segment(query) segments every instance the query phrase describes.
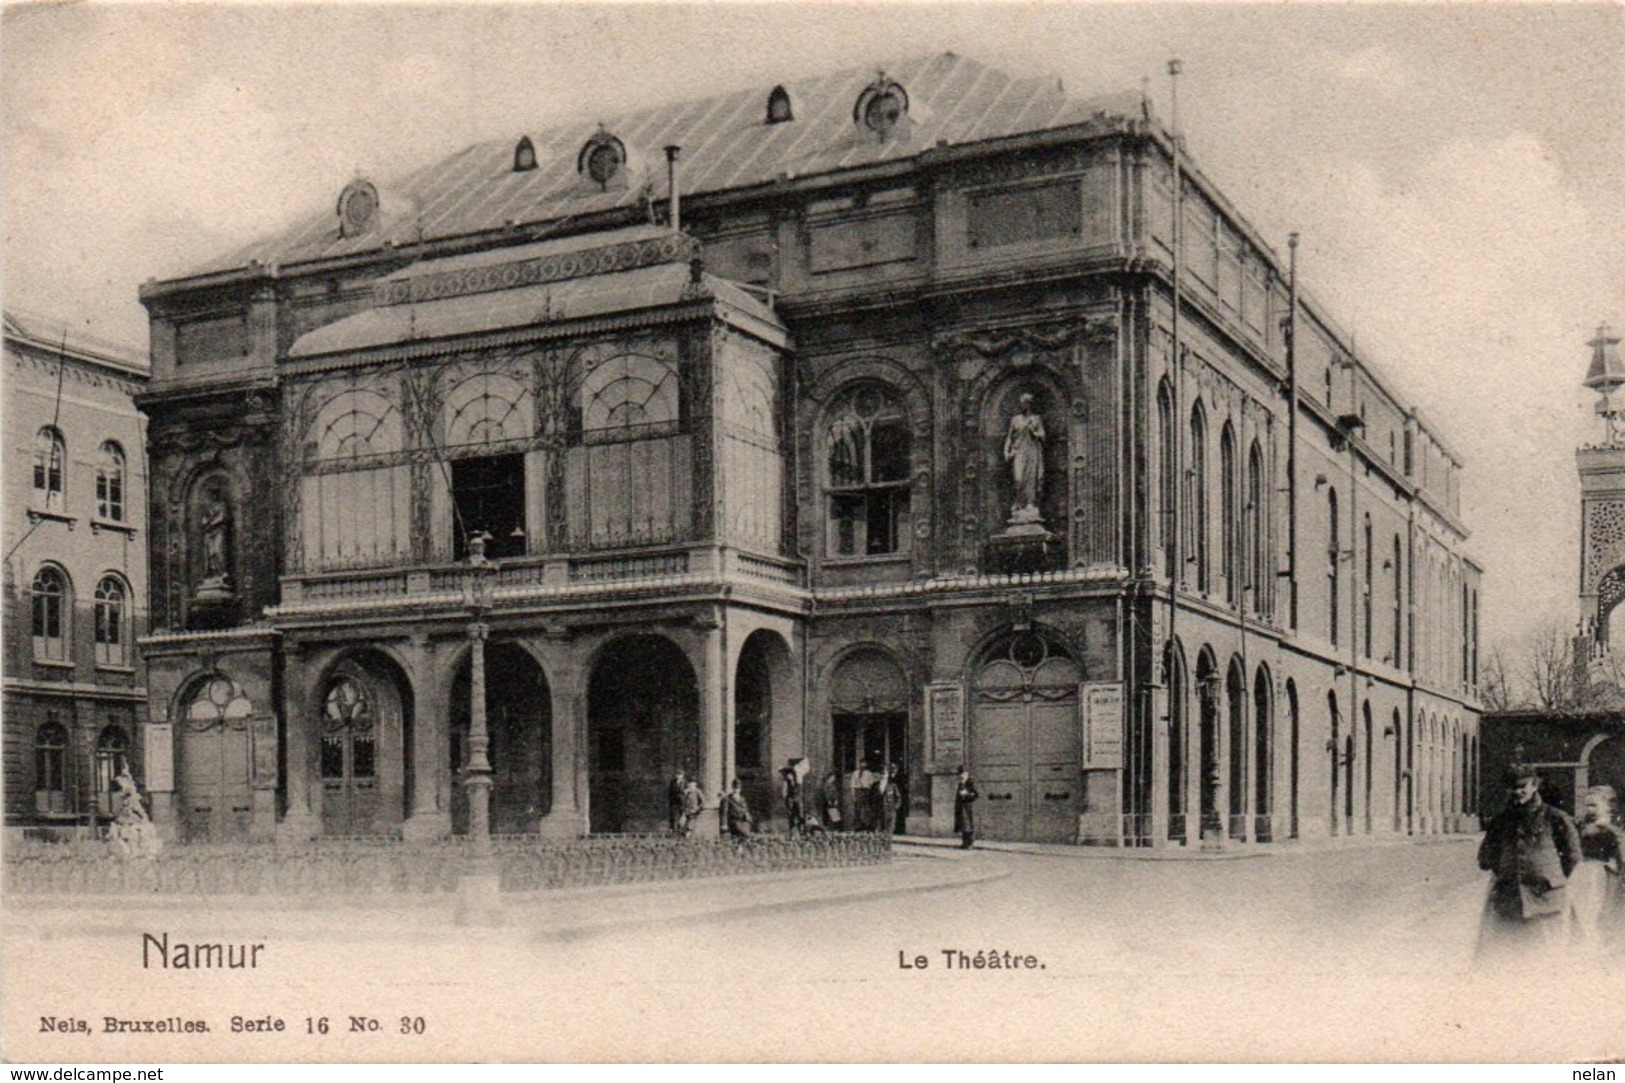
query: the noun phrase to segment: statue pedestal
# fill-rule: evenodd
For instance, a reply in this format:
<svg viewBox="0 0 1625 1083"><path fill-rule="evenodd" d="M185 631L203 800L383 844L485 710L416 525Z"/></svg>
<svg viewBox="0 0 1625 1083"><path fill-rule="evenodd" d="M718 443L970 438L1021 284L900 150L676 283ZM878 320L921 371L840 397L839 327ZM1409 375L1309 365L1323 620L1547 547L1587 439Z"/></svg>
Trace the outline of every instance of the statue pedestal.
<svg viewBox="0 0 1625 1083"><path fill-rule="evenodd" d="M985 551L985 568L990 574L1026 574L1059 568L1064 557L1064 548L1061 538L1045 529L1041 523L1011 523L1004 532L989 539Z"/></svg>

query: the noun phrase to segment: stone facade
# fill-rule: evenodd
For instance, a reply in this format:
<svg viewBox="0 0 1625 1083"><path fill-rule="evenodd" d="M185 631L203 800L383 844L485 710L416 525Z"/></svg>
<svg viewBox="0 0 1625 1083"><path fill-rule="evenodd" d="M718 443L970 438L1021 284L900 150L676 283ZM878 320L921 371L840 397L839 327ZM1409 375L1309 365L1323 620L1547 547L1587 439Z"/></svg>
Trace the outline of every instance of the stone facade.
<svg viewBox="0 0 1625 1083"><path fill-rule="evenodd" d="M146 688L135 637L146 631L147 569L145 423L133 400L147 382L146 362L132 350L67 330L64 322L8 309L4 326L5 475L3 529L5 551L4 730L5 824L9 827L64 830L94 825L114 812L112 780L123 765L144 782L143 730Z"/></svg>
<svg viewBox="0 0 1625 1083"><path fill-rule="evenodd" d="M1154 846L1458 829L1471 819L1465 784L1476 728L1476 568L1462 553L1458 460L1311 303L1292 305L1286 269L1200 174L1186 166L1177 202L1169 137L1137 99L1071 103L1041 79L1009 85L1028 107L988 109L1007 79L952 54L854 74L475 149L401 192L352 181L328 216L191 277L147 285L156 378L143 403L153 419L153 720L177 733L173 829L192 838L461 832L472 635L485 644L496 831L558 834L664 829L666 778L696 770L710 801L736 776L757 807L775 808L774 771L795 756L835 776L851 823L850 777L862 763L900 768L907 831L950 833L955 769L967 762L983 787L982 829L992 837ZM681 233L671 228L659 150L683 144ZM1173 317L1175 204L1185 218L1177 350ZM694 118L759 112L760 123L709 130ZM467 559L482 532L494 567Z"/></svg>

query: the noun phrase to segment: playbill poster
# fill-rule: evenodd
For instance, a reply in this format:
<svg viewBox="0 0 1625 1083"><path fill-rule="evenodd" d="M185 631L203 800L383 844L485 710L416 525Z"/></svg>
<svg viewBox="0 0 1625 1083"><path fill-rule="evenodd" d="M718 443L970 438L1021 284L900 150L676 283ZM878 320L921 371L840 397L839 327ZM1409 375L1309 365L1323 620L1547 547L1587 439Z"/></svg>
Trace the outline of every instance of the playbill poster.
<svg viewBox="0 0 1625 1083"><path fill-rule="evenodd" d="M1625 789L1625 691L1608 633L1625 577L1620 327L1625 326L1625 17L1617 6L948 5L12 5L4 8L4 873L0 1039L10 1062L833 1061L1588 1061L1625 1056L1619 792Z"/></svg>

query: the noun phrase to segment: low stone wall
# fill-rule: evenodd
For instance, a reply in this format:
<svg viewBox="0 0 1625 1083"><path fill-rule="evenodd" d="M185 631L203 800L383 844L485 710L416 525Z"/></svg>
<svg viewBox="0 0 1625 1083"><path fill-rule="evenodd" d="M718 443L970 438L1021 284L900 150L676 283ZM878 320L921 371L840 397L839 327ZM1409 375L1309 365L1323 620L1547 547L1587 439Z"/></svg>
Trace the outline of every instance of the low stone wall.
<svg viewBox="0 0 1625 1083"><path fill-rule="evenodd" d="M414 844L388 840L325 840L297 848L263 844L170 846L154 857L124 857L107 842L95 840L60 843L29 841L8 843L4 857L4 891L17 894L218 895L324 896L333 895L431 895L454 892L467 860L467 844L462 838ZM510 835L492 840L503 891L509 892L875 864L890 858L890 838L879 834L833 834L803 838L761 835L744 843L664 837L609 836L557 842Z"/></svg>

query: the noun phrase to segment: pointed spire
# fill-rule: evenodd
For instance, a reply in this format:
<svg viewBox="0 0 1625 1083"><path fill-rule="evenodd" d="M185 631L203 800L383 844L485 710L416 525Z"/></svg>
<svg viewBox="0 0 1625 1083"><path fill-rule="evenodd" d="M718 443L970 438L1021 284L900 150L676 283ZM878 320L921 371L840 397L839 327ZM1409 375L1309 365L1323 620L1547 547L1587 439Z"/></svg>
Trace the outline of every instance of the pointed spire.
<svg viewBox="0 0 1625 1083"><path fill-rule="evenodd" d="M1625 361L1621 357L1619 346L1621 338L1613 333L1606 323L1598 327L1595 338L1588 343L1593 349L1592 359L1583 383L1587 387L1597 391L1605 396L1625 384Z"/></svg>

